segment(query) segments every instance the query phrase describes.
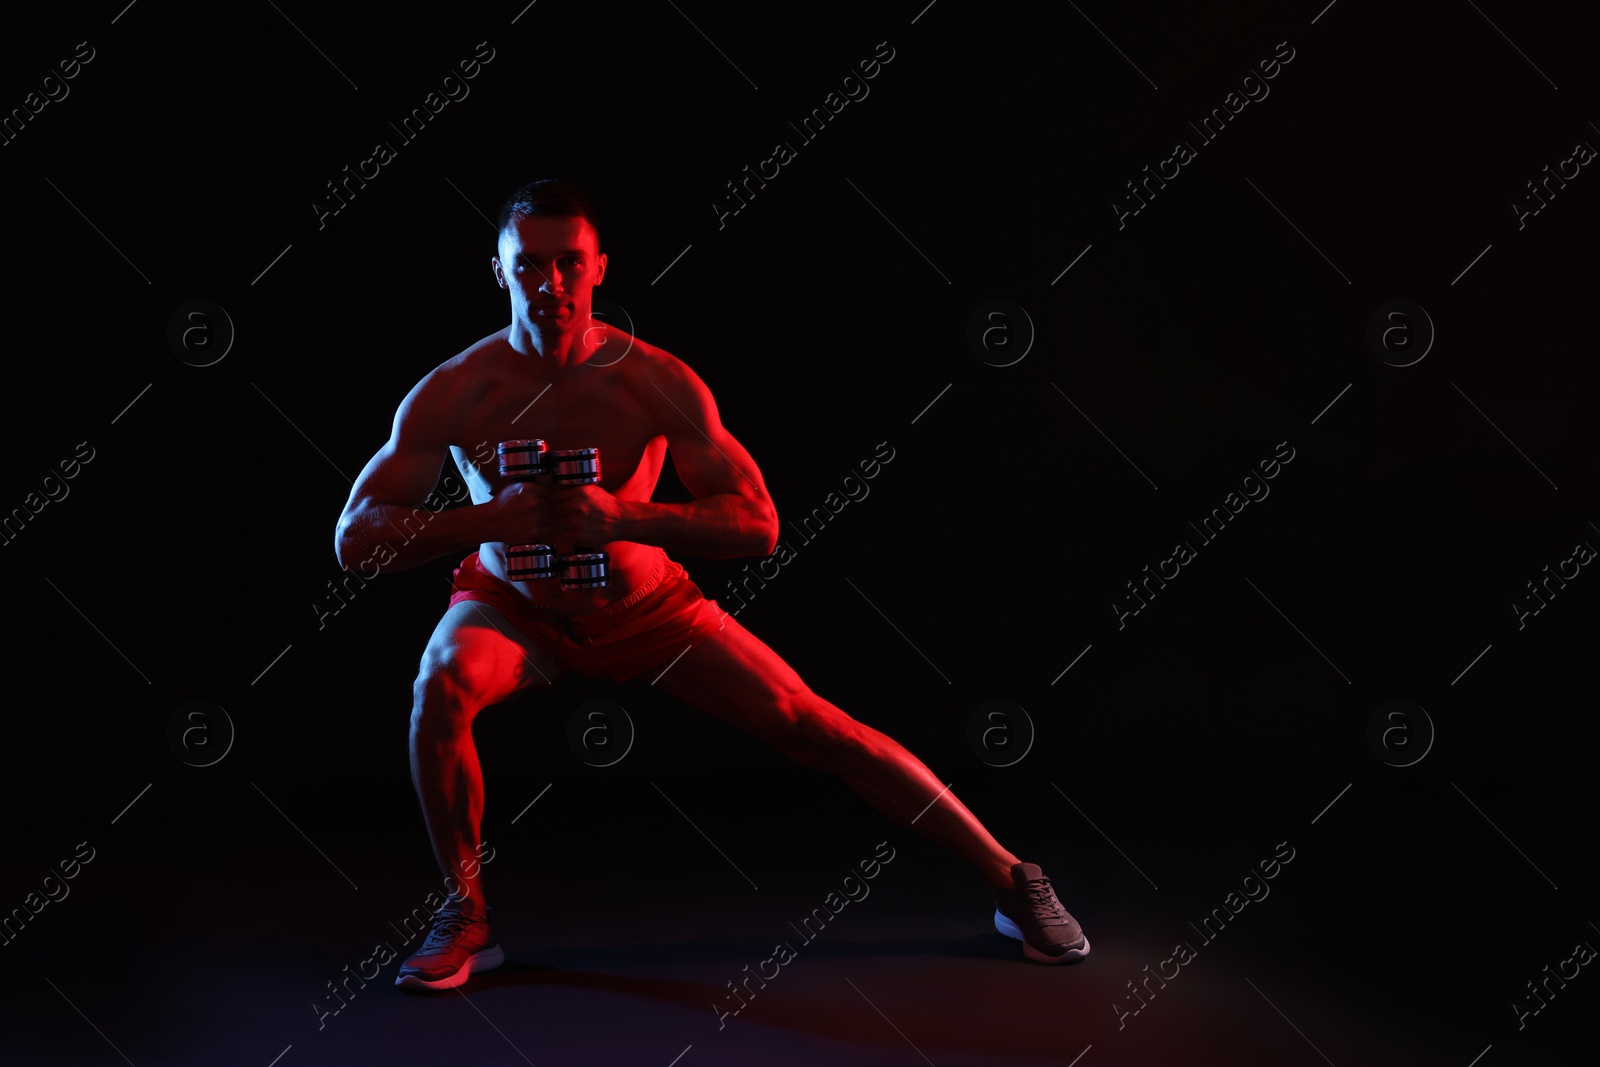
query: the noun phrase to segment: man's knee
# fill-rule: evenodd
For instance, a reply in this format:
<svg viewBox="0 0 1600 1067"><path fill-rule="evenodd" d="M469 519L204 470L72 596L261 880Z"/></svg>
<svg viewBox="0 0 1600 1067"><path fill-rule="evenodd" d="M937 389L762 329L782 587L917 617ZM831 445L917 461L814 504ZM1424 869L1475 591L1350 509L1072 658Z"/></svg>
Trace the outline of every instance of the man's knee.
<svg viewBox="0 0 1600 1067"><path fill-rule="evenodd" d="M473 677L473 668L455 648L426 652L413 686L413 705L411 723L414 732L446 735L459 733L470 728L471 722L482 705L476 695L482 690Z"/></svg>
<svg viewBox="0 0 1600 1067"><path fill-rule="evenodd" d="M832 704L809 692L791 698L787 716L792 726L787 754L801 764L832 773L847 771L873 759L876 749L876 731L854 719Z"/></svg>

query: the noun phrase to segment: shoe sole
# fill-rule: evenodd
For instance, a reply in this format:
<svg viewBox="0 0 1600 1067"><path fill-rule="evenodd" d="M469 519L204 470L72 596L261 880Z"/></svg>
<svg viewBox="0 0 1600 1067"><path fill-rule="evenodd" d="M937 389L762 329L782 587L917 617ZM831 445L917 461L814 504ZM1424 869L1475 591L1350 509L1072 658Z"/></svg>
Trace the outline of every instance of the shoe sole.
<svg viewBox="0 0 1600 1067"><path fill-rule="evenodd" d="M1040 951L1027 942L1018 926L997 908L994 919L996 930L1006 936L1022 942L1024 955L1031 960L1048 964L1056 964L1075 961L1086 957L1090 952L1090 945L1086 935L1081 935L1077 943L1067 948L1059 955L1052 956Z"/></svg>
<svg viewBox="0 0 1600 1067"><path fill-rule="evenodd" d="M502 965L506 958L502 949L497 945L474 954L455 972L441 979L429 980L416 975L405 975L397 978L395 986L404 989L446 990L464 984L472 974L489 970Z"/></svg>

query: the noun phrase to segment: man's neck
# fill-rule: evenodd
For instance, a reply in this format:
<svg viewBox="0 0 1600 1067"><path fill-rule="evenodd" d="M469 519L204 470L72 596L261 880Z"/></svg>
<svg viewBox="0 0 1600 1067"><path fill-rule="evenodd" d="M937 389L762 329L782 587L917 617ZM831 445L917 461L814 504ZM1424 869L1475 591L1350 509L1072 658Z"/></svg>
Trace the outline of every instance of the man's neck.
<svg viewBox="0 0 1600 1067"><path fill-rule="evenodd" d="M592 350L584 345L584 332L546 333L514 323L508 334L508 343L517 354L535 362L549 373L563 370L582 362L592 355Z"/></svg>

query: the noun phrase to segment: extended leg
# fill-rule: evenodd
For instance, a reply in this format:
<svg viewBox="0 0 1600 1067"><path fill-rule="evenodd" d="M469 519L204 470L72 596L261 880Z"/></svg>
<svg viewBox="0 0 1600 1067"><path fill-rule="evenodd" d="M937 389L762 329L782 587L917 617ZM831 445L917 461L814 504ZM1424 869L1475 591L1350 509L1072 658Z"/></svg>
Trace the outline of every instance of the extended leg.
<svg viewBox="0 0 1600 1067"><path fill-rule="evenodd" d="M889 819L914 829L970 862L994 889L1012 887L1011 869L1019 859L1001 846L970 810L917 757L889 736L852 718L830 703L811 693L809 709L802 700L799 713L812 721L811 730L829 735L821 745L813 741L795 755L798 760L836 775Z"/></svg>
<svg viewBox="0 0 1600 1067"><path fill-rule="evenodd" d="M721 632L691 650L663 676L657 686L775 746L799 762L834 774L892 821L909 826L970 862L994 889L1012 888L1011 869L1018 861L915 755L884 733L858 721L811 691L784 660L730 616Z"/></svg>

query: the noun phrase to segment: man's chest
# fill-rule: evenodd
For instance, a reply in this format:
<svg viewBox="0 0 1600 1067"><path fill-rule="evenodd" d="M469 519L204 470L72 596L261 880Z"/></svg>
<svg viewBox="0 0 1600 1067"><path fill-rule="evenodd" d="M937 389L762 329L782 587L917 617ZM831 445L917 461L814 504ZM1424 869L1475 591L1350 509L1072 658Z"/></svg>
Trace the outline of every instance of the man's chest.
<svg viewBox="0 0 1600 1067"><path fill-rule="evenodd" d="M666 446L657 414L626 391L557 383L539 389L489 388L462 415L451 450L456 464L473 488L473 497L487 499L509 480L500 475L499 446L506 441L542 440L549 451L598 448L602 487L616 495L645 500L659 473ZM645 497L633 496L643 488Z"/></svg>

